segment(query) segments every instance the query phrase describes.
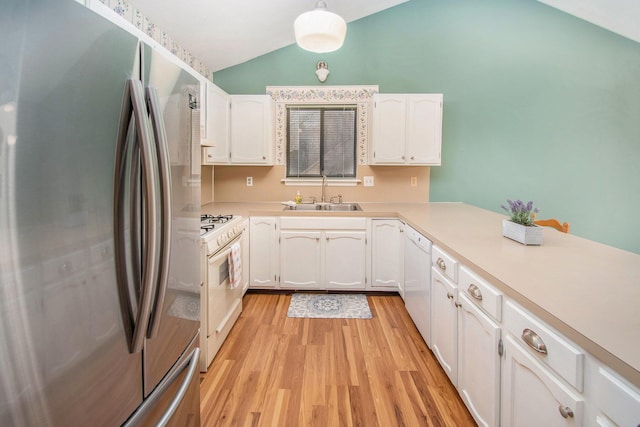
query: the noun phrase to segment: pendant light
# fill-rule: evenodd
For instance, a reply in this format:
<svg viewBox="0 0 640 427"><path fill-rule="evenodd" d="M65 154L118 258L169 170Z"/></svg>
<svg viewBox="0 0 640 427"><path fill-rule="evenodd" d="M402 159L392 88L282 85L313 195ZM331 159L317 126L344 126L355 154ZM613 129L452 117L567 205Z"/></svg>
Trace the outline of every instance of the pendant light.
<svg viewBox="0 0 640 427"><path fill-rule="evenodd" d="M327 10L327 6L325 0L318 0L314 10L299 15L294 22L294 31L297 44L302 48L311 52L322 53L331 52L339 49L343 44L346 33L346 23L344 19L338 15Z"/></svg>

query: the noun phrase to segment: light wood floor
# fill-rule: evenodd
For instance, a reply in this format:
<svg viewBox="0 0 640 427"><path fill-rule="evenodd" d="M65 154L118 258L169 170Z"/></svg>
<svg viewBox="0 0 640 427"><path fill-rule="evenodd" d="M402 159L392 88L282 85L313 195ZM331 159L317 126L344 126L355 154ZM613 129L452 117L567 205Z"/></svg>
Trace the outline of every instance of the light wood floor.
<svg viewBox="0 0 640 427"><path fill-rule="evenodd" d="M475 426L474 422L446 375L422 339L405 309L402 299L396 295L368 295L373 319L293 319L286 316L291 295L248 293L243 299L243 312L206 374L201 375L201 414L203 426L341 426L381 427L404 426Z"/></svg>

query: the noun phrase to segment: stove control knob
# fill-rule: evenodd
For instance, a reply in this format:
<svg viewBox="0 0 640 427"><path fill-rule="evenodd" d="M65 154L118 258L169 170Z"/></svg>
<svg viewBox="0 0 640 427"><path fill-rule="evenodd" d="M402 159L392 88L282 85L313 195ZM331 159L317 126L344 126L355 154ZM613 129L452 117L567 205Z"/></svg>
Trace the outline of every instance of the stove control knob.
<svg viewBox="0 0 640 427"><path fill-rule="evenodd" d="M227 234L227 238L230 239L233 237L234 233L231 229Z"/></svg>
<svg viewBox="0 0 640 427"><path fill-rule="evenodd" d="M222 245L224 242L224 235L223 237L222 235L218 237L217 241L218 245Z"/></svg>

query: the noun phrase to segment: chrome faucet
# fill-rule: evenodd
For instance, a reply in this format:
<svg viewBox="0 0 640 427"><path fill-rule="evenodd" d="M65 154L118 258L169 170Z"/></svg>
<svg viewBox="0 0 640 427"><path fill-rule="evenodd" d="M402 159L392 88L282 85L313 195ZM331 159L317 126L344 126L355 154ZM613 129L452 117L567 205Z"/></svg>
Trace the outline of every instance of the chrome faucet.
<svg viewBox="0 0 640 427"><path fill-rule="evenodd" d="M323 174L322 177L322 185L321 198L321 202L324 203L325 203L325 189L327 178L325 174Z"/></svg>

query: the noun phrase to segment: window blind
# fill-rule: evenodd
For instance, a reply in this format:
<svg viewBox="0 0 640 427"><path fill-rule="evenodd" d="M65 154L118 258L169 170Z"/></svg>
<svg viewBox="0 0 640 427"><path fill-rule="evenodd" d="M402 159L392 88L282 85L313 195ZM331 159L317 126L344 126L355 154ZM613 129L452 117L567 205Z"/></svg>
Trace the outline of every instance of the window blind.
<svg viewBox="0 0 640 427"><path fill-rule="evenodd" d="M357 109L353 104L345 106L302 106L288 107L287 131L288 136L287 157L287 177L320 177L324 175L328 177L356 177L356 125Z"/></svg>

